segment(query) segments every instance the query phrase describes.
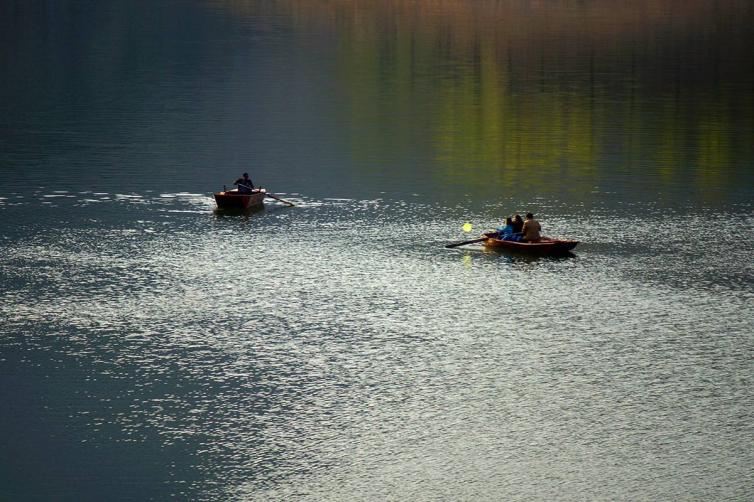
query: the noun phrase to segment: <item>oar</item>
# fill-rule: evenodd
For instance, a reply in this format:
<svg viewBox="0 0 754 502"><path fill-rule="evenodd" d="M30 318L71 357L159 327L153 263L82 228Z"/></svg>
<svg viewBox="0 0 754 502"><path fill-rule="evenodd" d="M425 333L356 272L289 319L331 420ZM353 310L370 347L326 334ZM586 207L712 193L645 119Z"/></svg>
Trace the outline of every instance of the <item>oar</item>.
<svg viewBox="0 0 754 502"><path fill-rule="evenodd" d="M254 189L253 186L249 186L244 184L238 183L234 183L237 185L239 192L240 195L247 195L253 193ZM246 188L249 192L241 192L240 189L242 187Z"/></svg>
<svg viewBox="0 0 754 502"><path fill-rule="evenodd" d="M471 240L452 243L445 246L445 248L454 248L462 245L480 242L484 241L489 237L485 236L484 237L478 238Z"/></svg>
<svg viewBox="0 0 754 502"><path fill-rule="evenodd" d="M265 192L266 196L272 198L289 205L290 206L294 206L294 204L293 203L282 199L268 192Z"/></svg>

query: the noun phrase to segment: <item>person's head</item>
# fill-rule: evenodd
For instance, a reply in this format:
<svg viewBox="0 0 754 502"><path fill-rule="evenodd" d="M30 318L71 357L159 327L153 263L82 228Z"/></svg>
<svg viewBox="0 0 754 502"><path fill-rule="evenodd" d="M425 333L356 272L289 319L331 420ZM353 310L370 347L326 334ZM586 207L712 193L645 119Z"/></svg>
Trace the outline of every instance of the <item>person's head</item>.
<svg viewBox="0 0 754 502"><path fill-rule="evenodd" d="M519 214L515 214L513 218L514 221L520 221L518 222L522 221L522 219L520 215Z"/></svg>
<svg viewBox="0 0 754 502"><path fill-rule="evenodd" d="M243 177L246 179L250 178L249 177L248 173L244 172L246 173L243 173Z"/></svg>
<svg viewBox="0 0 754 502"><path fill-rule="evenodd" d="M505 221L506 225L511 225L513 221L511 217L507 217Z"/></svg>
<svg viewBox="0 0 754 502"><path fill-rule="evenodd" d="M533 219L534 217L535 216L531 213L529 212L527 213L526 214L526 219Z"/></svg>

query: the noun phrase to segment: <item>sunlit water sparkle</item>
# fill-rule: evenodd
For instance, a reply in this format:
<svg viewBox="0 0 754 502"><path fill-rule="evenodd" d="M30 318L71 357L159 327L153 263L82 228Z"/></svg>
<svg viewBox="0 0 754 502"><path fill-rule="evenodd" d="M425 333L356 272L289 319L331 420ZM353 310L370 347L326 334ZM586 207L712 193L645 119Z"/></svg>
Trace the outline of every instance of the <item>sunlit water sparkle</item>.
<svg viewBox="0 0 754 502"><path fill-rule="evenodd" d="M749 0L633 0L622 2L483 0L162 0L59 0L51 2L0 1L0 379L0 500L565 500L754 500L754 301L754 70L754 4ZM511 213L536 212L547 234L581 240L571 258L533 259L489 252L477 245L445 250L446 243L475 237ZM273 203L249 217L215 214L211 193L244 173L297 207Z"/></svg>
<svg viewBox="0 0 754 502"><path fill-rule="evenodd" d="M62 442L81 442L94 452L133 442L146 464L185 450L183 461L162 467L168 474L166 493L190 495L194 499L241 498L379 499L578 498L585 492L596 498L673 498L680 490L690 498L740 498L750 493L752 452L745 438L752 438L752 244L739 242L737 235L713 228L703 244L697 238L699 226L713 216L702 210L673 220L663 240L652 239L653 218L638 221L602 210L577 221L562 215L542 221L547 231L585 241L571 258L535 260L484 251L480 246L446 250L442 244L468 236L459 229L466 218L480 227L497 225L485 215L389 200L311 200L289 196L300 205L291 209L275 203L249 217L214 215L210 198L200 194L131 194L88 206L85 194L67 200L66 214L91 225L54 228L29 222L2 243L3 366L27 366L22 372L56 387L59 398L40 397L39 412L60 415L63 423L76 426ZM140 210L143 218L117 222L102 214ZM753 218L729 216L736 227L750 231ZM36 203L39 219L54 218L55 209ZM92 465L82 481L109 467Z"/></svg>

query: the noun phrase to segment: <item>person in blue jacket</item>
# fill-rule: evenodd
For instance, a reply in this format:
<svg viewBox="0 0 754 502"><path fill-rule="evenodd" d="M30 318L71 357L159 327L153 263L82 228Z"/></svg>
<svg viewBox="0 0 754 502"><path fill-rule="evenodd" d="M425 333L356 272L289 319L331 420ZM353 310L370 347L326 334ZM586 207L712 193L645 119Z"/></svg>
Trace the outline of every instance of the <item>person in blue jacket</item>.
<svg viewBox="0 0 754 502"><path fill-rule="evenodd" d="M505 227L501 226L497 228L498 234L498 238L504 240L512 240L514 233L514 228L512 218L508 217L505 221Z"/></svg>
<svg viewBox="0 0 754 502"><path fill-rule="evenodd" d="M520 229L520 225L517 225L516 217L520 219L517 214L515 217L508 217L505 221L505 226L501 226L496 229L498 233L498 238L502 240L517 241L521 241L522 237Z"/></svg>

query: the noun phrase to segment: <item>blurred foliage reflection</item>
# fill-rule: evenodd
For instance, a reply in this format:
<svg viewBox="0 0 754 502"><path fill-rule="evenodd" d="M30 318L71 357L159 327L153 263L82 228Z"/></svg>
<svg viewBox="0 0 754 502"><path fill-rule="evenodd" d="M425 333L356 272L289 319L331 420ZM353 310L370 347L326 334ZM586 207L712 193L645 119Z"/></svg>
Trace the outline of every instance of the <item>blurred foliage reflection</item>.
<svg viewBox="0 0 754 502"><path fill-rule="evenodd" d="M624 171L627 176L644 176L652 186L672 185L680 180L695 183L701 192L712 185L721 189L736 181L733 172L752 166L751 134L754 129L753 73L750 57L754 3L738 0L728 2L635 0L627 2L571 1L534 2L526 1L399 0L280 1L272 4L241 1L213 2L258 17L260 9L290 18L296 33L328 35L335 45L338 79L347 98L353 156L363 165L391 154L398 158L415 157L418 150L438 164L432 174L467 184L536 185L543 191L560 189L552 180L566 177L572 189L588 192L607 172Z"/></svg>

